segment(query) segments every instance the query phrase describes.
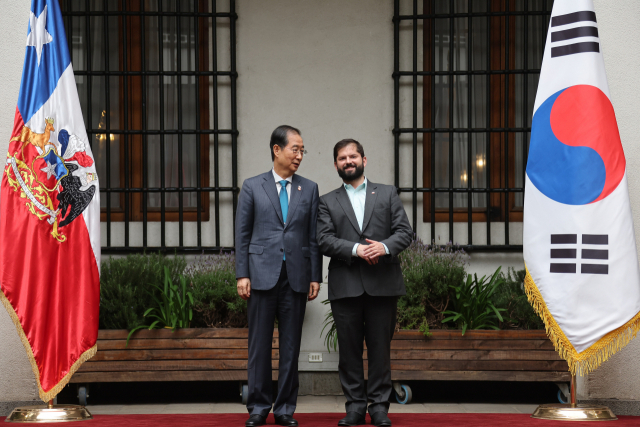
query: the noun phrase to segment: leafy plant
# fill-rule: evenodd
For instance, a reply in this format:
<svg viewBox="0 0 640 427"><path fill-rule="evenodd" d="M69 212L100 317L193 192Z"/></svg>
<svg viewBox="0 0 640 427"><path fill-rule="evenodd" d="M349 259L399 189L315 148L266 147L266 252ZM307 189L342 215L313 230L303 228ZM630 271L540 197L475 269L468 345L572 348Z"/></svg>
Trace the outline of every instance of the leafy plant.
<svg viewBox="0 0 640 427"><path fill-rule="evenodd" d="M186 266L186 259L180 256L168 257L158 253L150 254L135 254L124 257L113 257L101 263L100 290L101 294L99 320L100 329L131 329L144 322L144 313L153 303L154 285L162 285L165 273L165 267L169 269L171 280L176 282Z"/></svg>
<svg viewBox="0 0 640 427"><path fill-rule="evenodd" d="M242 328L248 326L247 315L247 302L240 297L237 292L235 273L235 257L233 253L221 253L216 255L202 256L195 262L187 267L184 273L190 284L194 300L194 316L193 325L197 327L213 327Z"/></svg>
<svg viewBox="0 0 640 427"><path fill-rule="evenodd" d="M160 327L169 328L173 330L177 328L188 328L193 316L193 312L192 308L194 301L192 293L187 290L187 285L186 278L181 275L179 279L180 284L174 284L171 279L169 269L165 267L164 287L151 284L158 292L158 296L151 295L157 306L149 308L145 311L144 316L156 319L148 327L149 330ZM140 329L147 328L147 325L139 325L131 330L127 338L127 344L132 334Z"/></svg>
<svg viewBox="0 0 640 427"><path fill-rule="evenodd" d="M526 273L525 269L516 271L515 269L509 268L506 275L502 271L501 276L504 280L497 288L492 298L493 304L497 307L505 308L504 321L499 324L500 329L544 329L544 324L542 320L535 312L528 300L524 290L524 280Z"/></svg>
<svg viewBox="0 0 640 427"><path fill-rule="evenodd" d="M493 275L488 279L484 275L479 281L476 274L467 276L467 280L458 286L452 285L451 288L454 292L454 297L452 300L453 309L444 311L443 314L450 316L443 319L441 323L451 322L455 323L457 327L462 329L462 335L464 335L467 329L484 329L489 328L498 330L497 321L503 321L504 319L500 313L507 310L503 308L496 308L492 301L491 297L504 280L500 276L500 266Z"/></svg>
<svg viewBox="0 0 640 427"><path fill-rule="evenodd" d="M419 239L415 239L407 249L400 254L402 272L406 289L406 295L399 297L397 319L398 327L402 329L412 329L419 328L426 331L430 329L439 329L443 327L442 320L444 316L442 312L448 308L450 302L451 286L457 285L463 281L466 275L465 268L468 262L468 257L463 250L459 250L450 242L443 246L437 245L433 241L431 245L426 245Z"/></svg>
<svg viewBox="0 0 640 427"><path fill-rule="evenodd" d="M325 335L324 342L330 354L332 347L334 351L337 351L338 340L337 335L337 331L332 311L330 309L327 313L323 322L323 327L321 333L321 337L327 327L329 328ZM324 306L330 304L330 301L327 299L321 302Z"/></svg>

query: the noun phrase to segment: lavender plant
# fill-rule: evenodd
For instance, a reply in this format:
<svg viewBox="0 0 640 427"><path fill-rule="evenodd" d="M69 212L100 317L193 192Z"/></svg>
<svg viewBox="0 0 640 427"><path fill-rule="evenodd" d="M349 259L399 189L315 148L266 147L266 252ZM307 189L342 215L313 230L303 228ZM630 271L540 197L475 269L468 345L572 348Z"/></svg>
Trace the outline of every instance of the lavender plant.
<svg viewBox="0 0 640 427"><path fill-rule="evenodd" d="M192 323L194 327L247 327L247 304L237 293L235 273L235 256L233 252L229 253L210 255L203 255L195 262L189 265L185 270L184 275L190 283L194 301L194 318Z"/></svg>
<svg viewBox="0 0 640 427"><path fill-rule="evenodd" d="M399 329L420 329L425 335L429 334L429 329L439 329L443 327L442 320L450 302L451 286L458 285L464 281L466 274L465 270L468 263L468 256L462 249L458 249L450 242L443 246L437 245L433 241L431 245L425 244L419 239L415 239L407 249L400 254L401 266L407 294L399 298L397 319Z"/></svg>
<svg viewBox="0 0 640 427"><path fill-rule="evenodd" d="M163 286L166 267L169 271L169 277L173 282L177 282L186 265L186 261L184 257L177 256L173 257L165 256L159 253L149 254L132 254L125 257L112 257L101 263L99 329L126 329L130 330L144 322L144 313L153 303L153 296L157 295L154 286Z"/></svg>
<svg viewBox="0 0 640 427"><path fill-rule="evenodd" d="M493 304L497 307L505 308L506 310L503 314L504 320L499 323L500 329L544 329L544 324L542 320L535 312L528 300L524 290L524 281L526 273L526 269L516 270L509 266L507 273L501 272L500 274L503 281L498 287L492 297Z"/></svg>

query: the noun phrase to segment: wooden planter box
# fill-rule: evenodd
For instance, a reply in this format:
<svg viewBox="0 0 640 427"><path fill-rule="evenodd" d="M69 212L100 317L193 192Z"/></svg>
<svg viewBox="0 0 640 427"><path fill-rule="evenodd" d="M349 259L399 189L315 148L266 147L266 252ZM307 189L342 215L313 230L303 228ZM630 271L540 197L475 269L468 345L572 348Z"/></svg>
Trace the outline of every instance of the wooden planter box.
<svg viewBox="0 0 640 427"><path fill-rule="evenodd" d="M463 337L460 330L434 330L431 337L427 338L419 331L399 331L394 334L391 347L391 357L392 381L423 380L532 381L569 382L570 378L567 362L560 358L544 330L506 330L502 331L488 330L467 331Z"/></svg>
<svg viewBox="0 0 640 427"><path fill-rule="evenodd" d="M100 330L98 336L98 352L91 360L83 364L71 379L72 383L116 382L165 381L247 381L248 340L248 328L230 329L180 329L173 332L169 330L138 330L125 348L128 330ZM274 334L272 355L274 368L273 379L277 380L278 356L278 333L275 329Z"/></svg>
<svg viewBox="0 0 640 427"><path fill-rule="evenodd" d="M391 357L392 379L396 381L421 380L535 381L566 382L570 380L567 363L558 356L544 331L468 331L463 337L458 330L435 330L428 339L420 331L401 331L394 334ZM247 381L248 329L183 329L172 332L168 330L142 330L136 333L125 349L128 332L124 330L100 330L98 337L98 353L72 376L71 383L162 381ZM277 380L278 356L277 329L274 333L272 356L273 379Z"/></svg>

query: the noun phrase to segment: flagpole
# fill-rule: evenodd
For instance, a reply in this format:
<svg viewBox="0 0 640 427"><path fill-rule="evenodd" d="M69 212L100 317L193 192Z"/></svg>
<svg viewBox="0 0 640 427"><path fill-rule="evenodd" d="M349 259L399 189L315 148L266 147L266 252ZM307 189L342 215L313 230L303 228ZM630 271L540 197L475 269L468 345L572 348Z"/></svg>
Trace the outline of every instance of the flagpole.
<svg viewBox="0 0 640 427"><path fill-rule="evenodd" d="M577 378L575 373L572 373L570 383L570 403L566 404L546 404L538 406L531 416L532 418L565 421L603 421L616 420L617 418L609 408L605 406L595 405L578 405L576 399L577 394L576 391Z"/></svg>

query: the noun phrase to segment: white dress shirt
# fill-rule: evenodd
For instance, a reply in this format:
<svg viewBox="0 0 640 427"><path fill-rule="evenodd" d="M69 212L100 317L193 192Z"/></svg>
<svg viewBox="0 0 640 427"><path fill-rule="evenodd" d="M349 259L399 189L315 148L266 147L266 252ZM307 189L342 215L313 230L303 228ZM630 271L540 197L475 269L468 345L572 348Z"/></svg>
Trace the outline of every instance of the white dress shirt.
<svg viewBox="0 0 640 427"><path fill-rule="evenodd" d="M281 190L282 186L279 182L284 179L277 174L273 168L272 171L276 183L278 195L279 195ZM288 202L290 202L291 193L292 177L291 175L289 178L285 178L287 179L285 180L289 182L287 192Z"/></svg>

